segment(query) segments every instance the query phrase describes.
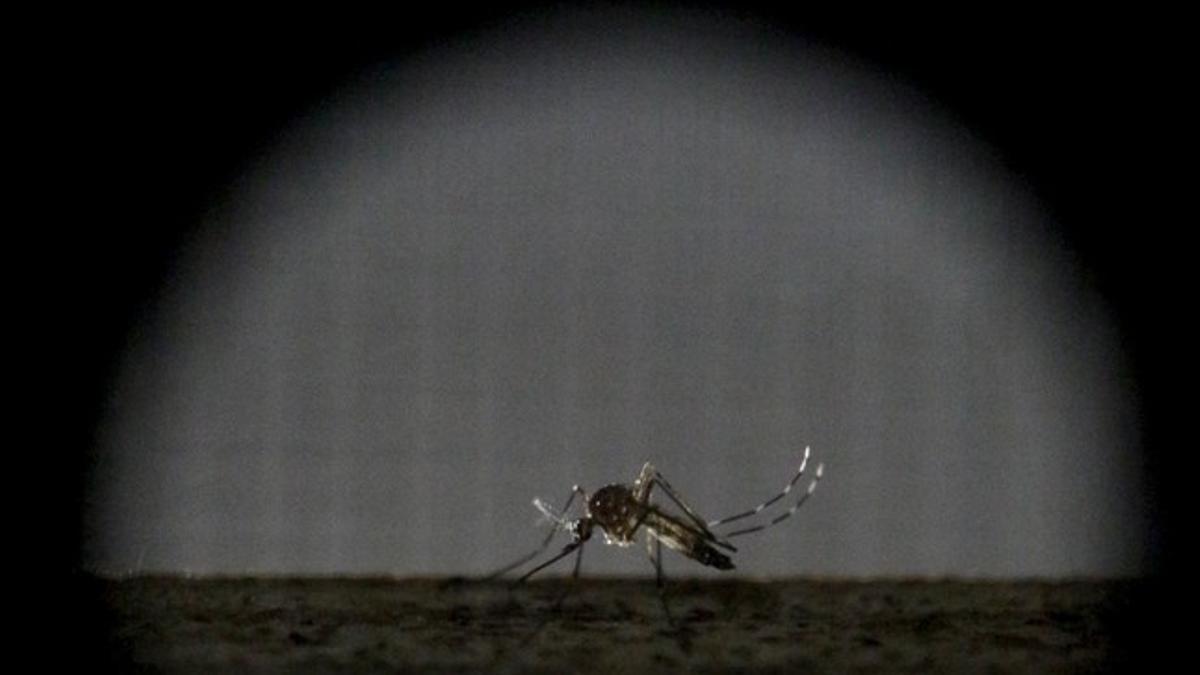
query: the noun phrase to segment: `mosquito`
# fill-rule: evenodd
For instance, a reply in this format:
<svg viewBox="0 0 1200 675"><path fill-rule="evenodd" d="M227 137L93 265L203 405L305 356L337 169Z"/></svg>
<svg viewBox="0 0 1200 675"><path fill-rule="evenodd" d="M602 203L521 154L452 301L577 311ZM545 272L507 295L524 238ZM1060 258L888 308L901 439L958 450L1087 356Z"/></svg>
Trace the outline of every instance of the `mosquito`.
<svg viewBox="0 0 1200 675"><path fill-rule="evenodd" d="M616 484L606 485L590 495L578 485L573 486L561 512L539 498L533 500L534 505L554 526L537 549L486 577L493 580L535 559L547 549L558 532L567 532L572 539L557 554L526 572L513 583L521 583L572 553L576 556L571 580L578 578L584 545L598 528L607 544L627 547L633 544L639 529L644 530L648 556L656 571L656 582L661 592L663 586L662 545L704 565L721 570L731 570L735 567L729 554L738 551L728 540L740 536L757 532L778 524L793 515L813 493L824 471L824 463L818 464L805 492L786 510L767 522L718 535L713 529L755 516L785 498L805 473L810 457L810 448L806 447L798 470L779 493L754 508L721 519L705 521L650 462L645 463L632 485ZM684 515L678 516L664 510L649 500L655 487L659 488ZM584 505L584 515L570 520L568 513L577 496Z"/></svg>

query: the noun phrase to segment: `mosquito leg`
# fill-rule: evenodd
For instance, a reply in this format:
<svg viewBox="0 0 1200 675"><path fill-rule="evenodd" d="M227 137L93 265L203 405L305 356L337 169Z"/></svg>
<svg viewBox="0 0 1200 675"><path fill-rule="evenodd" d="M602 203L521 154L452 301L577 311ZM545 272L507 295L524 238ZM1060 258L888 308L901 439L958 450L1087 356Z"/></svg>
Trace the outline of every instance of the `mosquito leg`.
<svg viewBox="0 0 1200 675"><path fill-rule="evenodd" d="M800 467L796 473L782 491L773 497L754 508L725 518L708 522L708 527L714 527L746 518L757 514L778 501L785 498L804 473L810 454L810 448L806 446Z"/></svg>
<svg viewBox="0 0 1200 675"><path fill-rule="evenodd" d="M818 464L814 477L804 494L785 512L777 516L767 523L760 525L734 531L725 535L726 537L730 538L763 530L779 523L786 519L796 512L814 492L823 474L823 464Z"/></svg>
<svg viewBox="0 0 1200 675"><path fill-rule="evenodd" d="M654 565L656 573L656 587L663 610L668 622L672 627L676 627L676 623L669 609L666 597L665 588L665 583L662 565L661 545L661 541L655 537L649 532L646 533L647 553L652 564Z"/></svg>
<svg viewBox="0 0 1200 675"><path fill-rule="evenodd" d="M583 541L573 541L568 544L557 554L552 558L542 563L526 573L514 582L514 585L522 583L538 572L554 563L573 552L582 546Z"/></svg>
<svg viewBox="0 0 1200 675"><path fill-rule="evenodd" d="M530 553L511 563L487 575L483 579L486 581L490 581L500 577L509 572L525 564L539 555L548 547L554 536L558 532L557 528L548 533L539 547Z"/></svg>
<svg viewBox="0 0 1200 675"><path fill-rule="evenodd" d="M665 584L662 565L661 544L661 540L654 537L654 547L653 560L655 564L656 572L656 586L661 590L665 588Z"/></svg>
<svg viewBox="0 0 1200 675"><path fill-rule="evenodd" d="M576 555L572 573L567 586L557 598L552 608L552 612L555 613L560 609L563 603L568 596L574 589L580 573L583 550L583 546L579 546L576 551Z"/></svg>
<svg viewBox="0 0 1200 675"><path fill-rule="evenodd" d="M670 499L685 513L688 518L696 527L701 535L712 543L716 545L731 551L736 551L736 548L711 531L707 523L686 503L681 494L668 483L661 473L655 472L654 476L649 482L646 491L646 499L648 500L650 490L656 485L660 486Z"/></svg>
<svg viewBox="0 0 1200 675"><path fill-rule="evenodd" d="M547 534L537 549L513 562L483 577L484 581L491 581L525 564L538 556L549 547L550 543L561 528L559 523ZM586 493L576 484L572 489L564 504L561 514L564 518L568 512L577 493L586 498Z"/></svg>
<svg viewBox="0 0 1200 675"><path fill-rule="evenodd" d="M665 580L662 564L662 541L648 532L646 541L648 554L655 567L656 575L656 584L661 606L668 624L675 634L675 638L682 652L686 654L691 653L693 633L687 624L676 620L670 610L666 595Z"/></svg>
<svg viewBox="0 0 1200 675"><path fill-rule="evenodd" d="M540 634L553 616L557 615L564 601L575 587L580 571L583 551L582 542L574 543L565 548L563 552L550 561L539 567L544 567L568 554L573 546L576 551L576 555L572 573L567 586L559 594L550 609L534 628L530 634L523 640L523 644L527 644ZM522 578L522 580L531 576L533 571Z"/></svg>

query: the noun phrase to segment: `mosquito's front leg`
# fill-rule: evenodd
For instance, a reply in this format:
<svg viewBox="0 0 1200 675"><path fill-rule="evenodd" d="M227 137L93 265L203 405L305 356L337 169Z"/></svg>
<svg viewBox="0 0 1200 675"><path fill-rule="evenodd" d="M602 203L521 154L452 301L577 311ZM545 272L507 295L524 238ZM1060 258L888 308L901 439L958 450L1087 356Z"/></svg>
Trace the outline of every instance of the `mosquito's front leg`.
<svg viewBox="0 0 1200 675"><path fill-rule="evenodd" d="M648 499L652 484L652 480L657 472L653 465L647 461L643 466L638 477L634 482L633 489L633 496L636 501L644 505L648 503Z"/></svg>

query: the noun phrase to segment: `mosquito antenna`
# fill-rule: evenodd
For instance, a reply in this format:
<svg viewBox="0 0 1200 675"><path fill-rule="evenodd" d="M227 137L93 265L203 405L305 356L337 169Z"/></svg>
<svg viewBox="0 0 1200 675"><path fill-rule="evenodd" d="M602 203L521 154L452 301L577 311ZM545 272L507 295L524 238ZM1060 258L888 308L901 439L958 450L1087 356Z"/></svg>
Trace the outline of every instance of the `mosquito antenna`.
<svg viewBox="0 0 1200 675"><path fill-rule="evenodd" d="M773 504L786 497L805 471L810 455L810 447L806 446L802 460L798 470L786 486L775 496L750 510L732 516L708 522L708 527L715 527L756 515Z"/></svg>
<svg viewBox="0 0 1200 675"><path fill-rule="evenodd" d="M819 481L823 474L824 463L817 465L814 478L810 483L806 491L796 502L793 506L786 511L765 524L734 531L725 535L728 538L730 538L763 530L779 523L786 519L796 512L813 493Z"/></svg>

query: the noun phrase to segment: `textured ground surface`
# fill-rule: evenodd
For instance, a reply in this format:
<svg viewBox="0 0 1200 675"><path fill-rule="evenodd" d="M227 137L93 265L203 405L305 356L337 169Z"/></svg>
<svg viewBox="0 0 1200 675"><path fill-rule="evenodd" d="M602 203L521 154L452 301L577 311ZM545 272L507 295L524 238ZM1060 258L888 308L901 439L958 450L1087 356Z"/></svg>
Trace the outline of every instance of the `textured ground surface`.
<svg viewBox="0 0 1200 675"><path fill-rule="evenodd" d="M668 587L669 620L652 581L613 579L582 579L557 610L554 603L567 582L550 579L511 589L507 585L459 580L139 578L98 582L109 625L108 645L118 665L173 671L278 670L313 672L579 672L584 673L693 672L1090 672L1107 670L1122 653L1114 635L1131 584L1118 582L1023 583L1012 582L791 580L766 582L672 581Z"/></svg>

